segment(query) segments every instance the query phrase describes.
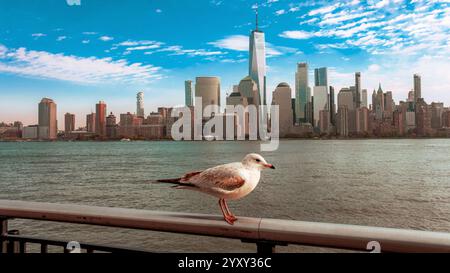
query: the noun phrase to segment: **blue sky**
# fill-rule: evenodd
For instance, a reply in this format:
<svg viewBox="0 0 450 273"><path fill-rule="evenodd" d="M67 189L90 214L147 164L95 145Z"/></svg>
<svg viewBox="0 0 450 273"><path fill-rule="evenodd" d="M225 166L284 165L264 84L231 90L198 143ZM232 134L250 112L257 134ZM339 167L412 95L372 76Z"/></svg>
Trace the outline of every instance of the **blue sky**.
<svg viewBox="0 0 450 273"><path fill-rule="evenodd" d="M26 124L37 123L37 104L42 97L50 97L57 101L60 127L65 111L77 114L77 125L84 125L86 113L93 110L98 99L106 101L109 110L117 114L135 111L135 96L138 91L146 91L146 113L156 110L156 106L175 106L184 102L184 80L202 76L220 76L222 83L222 97L248 73L248 35L254 27L254 5L259 4L260 27L266 34L268 57L268 96L279 82L288 82L293 87L296 63L306 61L312 68L326 66L330 69L330 84L339 89L353 84L353 73L361 70L363 87L371 91L381 83L385 90L393 90L395 100L404 99L412 86L412 73L420 73L423 79L423 94L427 102L441 101L450 106L450 1L394 0L305 1L281 0L139 0L127 1L109 0L43 0L39 1L17 0L12 1L0 0L0 121L22 120Z"/></svg>

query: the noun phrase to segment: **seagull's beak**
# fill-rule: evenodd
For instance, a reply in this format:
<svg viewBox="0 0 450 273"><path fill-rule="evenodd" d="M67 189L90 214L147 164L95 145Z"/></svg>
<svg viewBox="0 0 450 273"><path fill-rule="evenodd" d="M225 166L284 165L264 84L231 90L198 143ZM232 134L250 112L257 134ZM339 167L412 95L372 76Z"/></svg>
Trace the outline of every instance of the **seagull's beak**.
<svg viewBox="0 0 450 273"><path fill-rule="evenodd" d="M264 165L266 168L275 169L275 166L271 164L266 164Z"/></svg>

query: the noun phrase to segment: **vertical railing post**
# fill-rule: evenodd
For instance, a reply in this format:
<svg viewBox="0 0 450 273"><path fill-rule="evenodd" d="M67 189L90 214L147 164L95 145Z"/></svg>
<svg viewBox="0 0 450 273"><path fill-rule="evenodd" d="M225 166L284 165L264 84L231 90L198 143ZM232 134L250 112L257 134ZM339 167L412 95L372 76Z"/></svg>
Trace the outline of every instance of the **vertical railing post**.
<svg viewBox="0 0 450 273"><path fill-rule="evenodd" d="M0 218L0 254L8 252L7 251L7 242L5 239L6 234L7 236L8 226L8 220L5 218Z"/></svg>
<svg viewBox="0 0 450 273"><path fill-rule="evenodd" d="M258 242L256 243L257 247L257 253L260 254L270 254L275 253L275 251L276 245L272 243L268 242Z"/></svg>
<svg viewBox="0 0 450 273"><path fill-rule="evenodd" d="M7 251L10 254L15 254L20 253L20 242L18 241L16 241L9 239L8 238ZM19 230L11 230L6 233L9 235L17 236L21 234L20 233Z"/></svg>

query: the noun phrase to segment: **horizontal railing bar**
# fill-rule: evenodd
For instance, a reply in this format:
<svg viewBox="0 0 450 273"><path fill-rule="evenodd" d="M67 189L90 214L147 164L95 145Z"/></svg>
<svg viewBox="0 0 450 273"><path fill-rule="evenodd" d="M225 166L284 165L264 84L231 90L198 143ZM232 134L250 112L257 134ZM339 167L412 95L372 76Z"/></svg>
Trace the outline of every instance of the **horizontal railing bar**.
<svg viewBox="0 0 450 273"><path fill-rule="evenodd" d="M292 244L367 251L368 242L375 241L379 243L383 252L450 252L450 233L408 230L389 228L360 226L339 224L319 223L297 221L242 217L233 225L227 224L221 216L149 211L133 209L113 208L15 201L0 200L0 217L50 221L146 230L238 239L246 241L253 241L274 242L274 244Z"/></svg>
<svg viewBox="0 0 450 273"><path fill-rule="evenodd" d="M19 242L22 244L27 243L45 245L47 252L48 246L66 247L68 243L67 241L49 239L45 238L31 236L11 235L5 235L2 240L6 240L10 242ZM99 251L103 252L124 253L150 253L144 250L134 248L124 247L108 246L96 244L92 244L80 243L81 249Z"/></svg>
<svg viewBox="0 0 450 273"><path fill-rule="evenodd" d="M195 214L149 211L133 209L116 208L98 207L79 205L56 204L19 201L0 200L0 217L38 220L69 223L83 224L114 227L157 231L219 237L242 239L258 239L258 230L261 219L253 218L239 217L239 221L232 226L224 221L222 216Z"/></svg>

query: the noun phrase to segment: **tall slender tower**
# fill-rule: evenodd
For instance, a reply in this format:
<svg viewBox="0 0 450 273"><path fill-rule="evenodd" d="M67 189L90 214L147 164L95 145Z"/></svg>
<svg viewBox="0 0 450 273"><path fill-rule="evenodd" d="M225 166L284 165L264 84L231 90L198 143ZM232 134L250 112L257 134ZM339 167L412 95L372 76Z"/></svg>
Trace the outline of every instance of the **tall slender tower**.
<svg viewBox="0 0 450 273"><path fill-rule="evenodd" d="M297 71L295 77L295 114L297 123L303 123L307 122L307 105L311 100L308 79L308 63L297 63Z"/></svg>
<svg viewBox="0 0 450 273"><path fill-rule="evenodd" d="M136 112L137 116L141 117L145 117L144 106L144 94L143 92L139 92L137 95L137 108Z"/></svg>
<svg viewBox="0 0 450 273"><path fill-rule="evenodd" d="M355 75L355 91L354 98L355 108L360 108L361 106L361 74L360 72L356 72Z"/></svg>
<svg viewBox="0 0 450 273"><path fill-rule="evenodd" d="M189 107L194 106L193 90L192 86L192 82L191 80L187 80L186 82L185 80L185 106Z"/></svg>
<svg viewBox="0 0 450 273"><path fill-rule="evenodd" d="M422 98L421 87L421 76L417 74L414 74L414 99L416 103L420 97L421 98Z"/></svg>
<svg viewBox="0 0 450 273"><path fill-rule="evenodd" d="M335 126L335 118L336 112L335 107L336 109L335 100L335 90L333 86L330 86L329 89L329 100L330 118L330 124L334 126Z"/></svg>
<svg viewBox="0 0 450 273"><path fill-rule="evenodd" d="M265 34L258 29L258 11L256 8L256 28L251 32L249 50L249 76L254 80L257 85L259 96L259 100L254 100L260 102L256 105L266 105L266 63L265 40Z"/></svg>

